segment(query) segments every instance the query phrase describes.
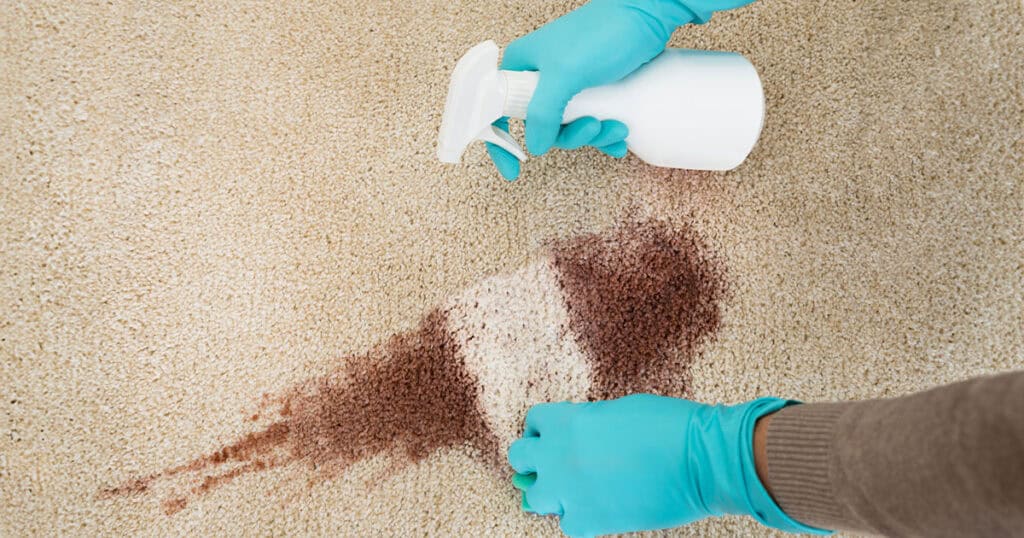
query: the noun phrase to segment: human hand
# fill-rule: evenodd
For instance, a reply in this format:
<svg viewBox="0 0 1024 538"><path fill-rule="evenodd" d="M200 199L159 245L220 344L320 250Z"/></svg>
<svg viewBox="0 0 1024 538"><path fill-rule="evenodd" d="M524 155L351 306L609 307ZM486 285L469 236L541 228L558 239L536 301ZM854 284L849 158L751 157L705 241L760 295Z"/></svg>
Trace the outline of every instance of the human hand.
<svg viewBox="0 0 1024 538"><path fill-rule="evenodd" d="M795 532L823 532L801 524L784 515L757 478L752 447L756 419L783 407L790 402L768 397L735 406L711 406L681 399L641 394L615 400L585 403L538 404L528 411L524 436L509 447L509 460L516 473L512 483L522 491L523 509L538 514L559 516L562 531L571 536L592 536L611 533L668 528L693 522L706 517L730 514L748 514L766 525Z"/></svg>
<svg viewBox="0 0 1024 538"><path fill-rule="evenodd" d="M573 149L587 145L593 146L614 157L625 157L628 130L623 123L613 120L600 121L592 117L581 118L563 127L561 122L565 107L574 95L586 88L620 80L663 50L673 30L688 19L681 6L676 6L675 13L660 13L650 8L673 3L654 0L632 2L625 0L594 0L571 12L512 42L505 50L500 69L540 71L540 78L527 110L526 124L526 148L533 155L543 155L553 146L565 149ZM488 144L488 150L499 171L509 180L515 179L519 172L519 159L496 145ZM507 131L507 118L494 124Z"/></svg>
<svg viewBox="0 0 1024 538"><path fill-rule="evenodd" d="M522 71L540 71L539 81L528 107L525 121L526 147L531 154L542 155L554 146L564 149L592 146L616 158L625 157L628 128L620 121L584 117L562 127L561 123L566 106L573 96L586 88L603 85L620 80L662 52L675 28L689 22L706 22L714 10L728 9L746 4L753 0L594 0L512 42L504 52L500 69ZM519 176L520 162L514 155L495 145L487 143L488 151L500 173L510 181ZM493 125L508 131L507 118L503 118Z"/></svg>

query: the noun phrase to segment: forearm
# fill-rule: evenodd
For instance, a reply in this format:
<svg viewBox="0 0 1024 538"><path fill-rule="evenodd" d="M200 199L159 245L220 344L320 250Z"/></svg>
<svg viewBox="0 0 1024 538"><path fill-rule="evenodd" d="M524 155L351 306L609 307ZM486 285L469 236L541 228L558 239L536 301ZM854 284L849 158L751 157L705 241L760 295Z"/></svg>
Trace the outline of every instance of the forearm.
<svg viewBox="0 0 1024 538"><path fill-rule="evenodd" d="M900 398L841 403L795 405L761 419L755 432L755 457L762 457L757 474L783 510L799 522L818 527L890 535L962 536L967 535L1012 535L1024 527L1024 371L1000 376L979 378Z"/></svg>

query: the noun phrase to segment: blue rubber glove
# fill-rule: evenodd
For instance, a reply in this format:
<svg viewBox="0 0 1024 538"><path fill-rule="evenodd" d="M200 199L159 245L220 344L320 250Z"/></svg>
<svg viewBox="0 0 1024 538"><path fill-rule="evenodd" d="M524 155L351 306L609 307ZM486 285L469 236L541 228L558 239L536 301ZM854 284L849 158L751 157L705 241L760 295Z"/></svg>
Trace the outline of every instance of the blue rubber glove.
<svg viewBox="0 0 1024 538"><path fill-rule="evenodd" d="M573 537L677 527L706 517L730 514L750 515L764 525L788 531L821 534L830 532L800 524L781 511L761 483L754 468L753 433L756 420L793 402L765 397L737 406L710 406L686 400L639 393L615 400L586 403L557 403L536 405L528 411L524 436L511 444L508 459L517 473L512 483L523 492L523 509L538 514L559 516L562 531Z"/></svg>
<svg viewBox="0 0 1024 538"><path fill-rule="evenodd" d="M565 149L592 146L616 158L625 157L628 130L623 123L613 120L600 121L591 117L581 118L563 127L561 121L566 106L573 96L584 89L618 81L662 52L675 28L689 22L705 23L714 11L742 6L754 0L593 0L579 8L512 42L504 52L500 69L541 72L538 84L528 107L525 125L527 150L534 155L543 155L553 146ZM518 177L520 166L518 159L498 146L488 144L488 150L499 172L509 181ZM494 124L507 131L507 117Z"/></svg>

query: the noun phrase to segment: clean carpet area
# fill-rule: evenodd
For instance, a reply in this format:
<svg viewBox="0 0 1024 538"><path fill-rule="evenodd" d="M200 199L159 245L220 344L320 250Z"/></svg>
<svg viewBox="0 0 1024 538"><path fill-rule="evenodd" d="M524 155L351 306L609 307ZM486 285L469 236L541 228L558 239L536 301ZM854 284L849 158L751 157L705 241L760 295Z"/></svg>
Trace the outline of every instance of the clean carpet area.
<svg viewBox="0 0 1024 538"><path fill-rule="evenodd" d="M743 52L759 70L768 100L764 133L747 162L728 174L655 169L632 157L616 161L589 149L528 160L517 183L503 182L477 143L456 166L437 162L436 138L451 68L468 47L489 38L503 45L577 5L571 2L406 2L3 3L0 7L0 414L0 536L99 535L557 535L556 521L523 514L501 457L531 403L549 399L586 399L645 389L712 402L736 402L767 394L810 401L893 396L972 376L1024 367L1024 7L1017 0L884 2L764 0L676 32L672 46ZM772 535L743 518L723 518L668 532L672 535Z"/></svg>

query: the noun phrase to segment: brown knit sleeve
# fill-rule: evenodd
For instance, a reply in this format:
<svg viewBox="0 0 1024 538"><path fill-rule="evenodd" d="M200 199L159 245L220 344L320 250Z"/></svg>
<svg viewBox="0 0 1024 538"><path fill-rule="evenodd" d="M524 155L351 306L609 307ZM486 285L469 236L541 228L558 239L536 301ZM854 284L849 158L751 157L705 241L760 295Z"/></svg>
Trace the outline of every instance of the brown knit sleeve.
<svg viewBox="0 0 1024 538"><path fill-rule="evenodd" d="M997 376L978 378L899 398L856 402L794 405L777 412L769 423L767 444L768 482L772 495L787 514L803 523L821 528L898 536L1024 536L1024 371Z"/></svg>

